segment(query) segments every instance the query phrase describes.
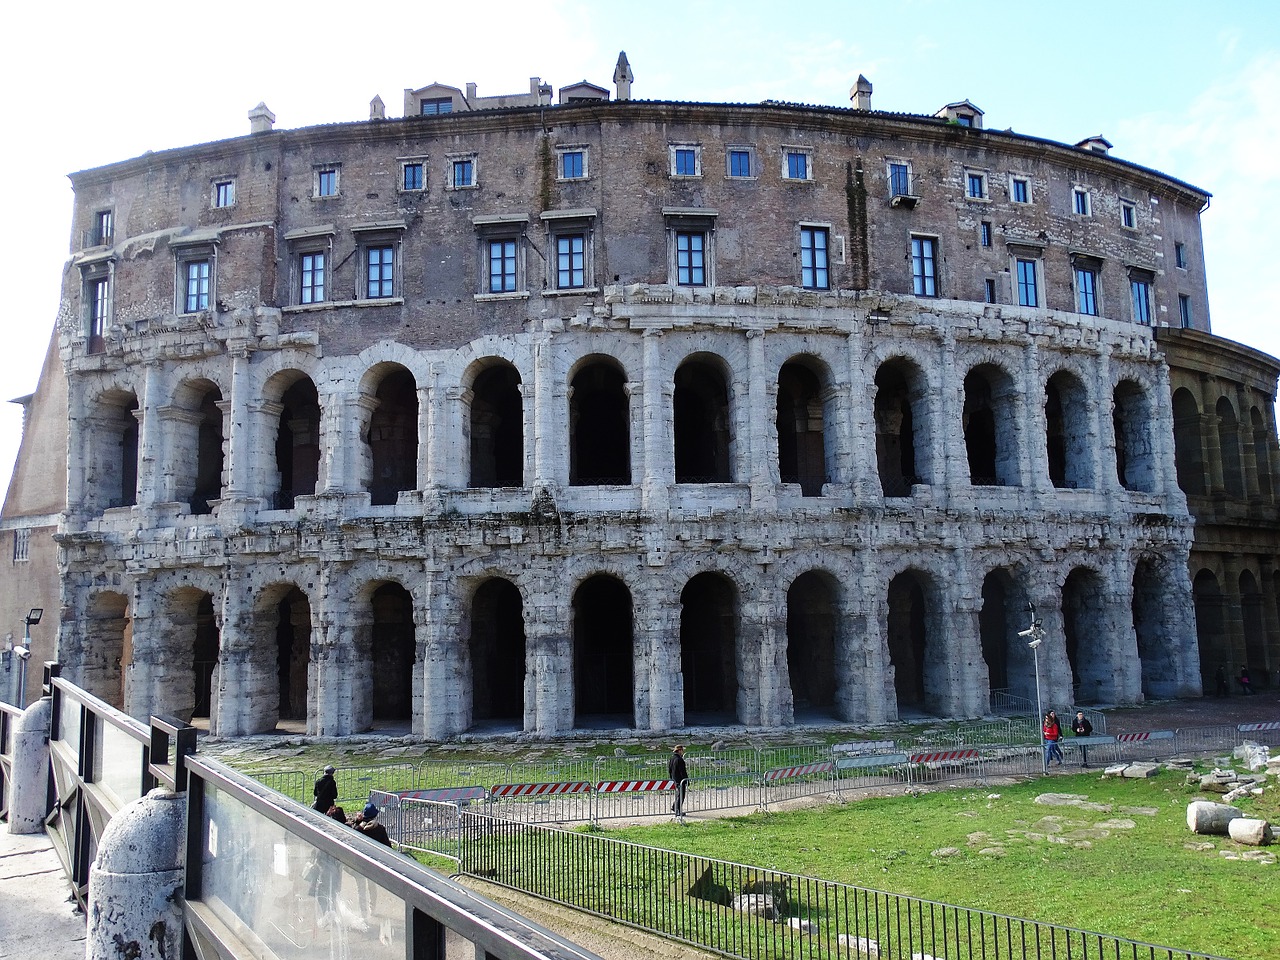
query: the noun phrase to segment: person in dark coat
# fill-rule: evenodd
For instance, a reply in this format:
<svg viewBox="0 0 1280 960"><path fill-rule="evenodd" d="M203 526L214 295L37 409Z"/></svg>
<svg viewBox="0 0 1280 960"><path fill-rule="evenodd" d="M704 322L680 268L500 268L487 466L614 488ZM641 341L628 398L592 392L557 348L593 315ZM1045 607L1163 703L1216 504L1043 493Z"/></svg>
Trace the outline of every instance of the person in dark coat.
<svg viewBox="0 0 1280 960"><path fill-rule="evenodd" d="M357 815L352 824L358 831L376 841L389 847L393 845L385 826L378 821L379 809L370 801L361 813Z"/></svg>
<svg viewBox="0 0 1280 960"><path fill-rule="evenodd" d="M676 784L675 800L672 805L672 810L678 818L684 816L683 806L687 787L688 773L687 767L684 757L684 745L677 745L674 749L668 764L668 779Z"/></svg>
<svg viewBox="0 0 1280 960"><path fill-rule="evenodd" d="M1093 730L1091 722L1085 716L1083 712L1078 710L1075 715L1071 727L1073 734L1077 737L1087 737L1091 735ZM1087 750L1087 746L1081 746L1082 764L1083 767L1088 767Z"/></svg>
<svg viewBox="0 0 1280 960"><path fill-rule="evenodd" d="M313 789L313 809L321 813L327 814L330 808L335 804L338 794L338 790L334 776L335 768L331 765L327 765L324 769L323 776L316 780Z"/></svg>

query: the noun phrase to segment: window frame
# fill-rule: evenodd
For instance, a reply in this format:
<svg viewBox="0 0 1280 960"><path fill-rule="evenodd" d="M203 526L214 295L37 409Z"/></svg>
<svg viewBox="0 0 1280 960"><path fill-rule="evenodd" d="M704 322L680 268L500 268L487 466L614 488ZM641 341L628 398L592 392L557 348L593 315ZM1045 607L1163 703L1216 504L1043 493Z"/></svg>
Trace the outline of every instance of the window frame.
<svg viewBox="0 0 1280 960"><path fill-rule="evenodd" d="M996 280L993 278L984 278L984 302L991 304L997 303L997 293Z"/></svg>
<svg viewBox="0 0 1280 960"><path fill-rule="evenodd" d="M1180 241L1175 241L1174 247L1175 261L1175 267L1184 270L1188 269L1185 248L1185 244Z"/></svg>
<svg viewBox="0 0 1280 960"><path fill-rule="evenodd" d="M283 237L288 245L289 263L287 302L292 307L304 307L309 308L338 302L334 296L334 255L333 242L335 230L330 223L287 232ZM324 299L303 302L303 257L321 252L325 255L323 285Z"/></svg>
<svg viewBox="0 0 1280 960"><path fill-rule="evenodd" d="M749 145L731 144L726 147L726 160L725 175L727 180L757 180L759 175L758 163L754 146ZM747 173L734 173L734 155L742 155L746 157Z"/></svg>
<svg viewBox="0 0 1280 960"><path fill-rule="evenodd" d="M591 174L588 145L578 144L556 146L556 180L564 182L582 181L590 179ZM570 177L566 171L566 159L577 154L580 158L581 173Z"/></svg>
<svg viewBox="0 0 1280 960"><path fill-rule="evenodd" d="M1137 204L1133 201L1121 197L1120 202L1120 224L1123 229L1132 230L1137 230Z"/></svg>
<svg viewBox="0 0 1280 960"><path fill-rule="evenodd" d="M908 198L916 196L913 192L914 184L912 161L886 157L886 182L891 200L898 197ZM903 177L895 176L895 168L903 170ZM902 190L897 189L901 185Z"/></svg>
<svg viewBox="0 0 1280 960"><path fill-rule="evenodd" d="M215 178L211 183L211 192L210 203L212 209L224 209L236 206L236 180L233 176L229 178Z"/></svg>
<svg viewBox="0 0 1280 960"><path fill-rule="evenodd" d="M312 200L331 200L341 196L341 164L330 163L313 165L313 181ZM326 186L332 187L326 192Z"/></svg>
<svg viewBox="0 0 1280 960"><path fill-rule="evenodd" d="M17 526L13 528L13 547L11 564L30 562L30 540L31 526Z"/></svg>
<svg viewBox="0 0 1280 960"><path fill-rule="evenodd" d="M1084 187L1072 185L1072 213L1077 216L1084 217L1092 217L1093 206L1090 189Z"/></svg>
<svg viewBox="0 0 1280 960"><path fill-rule="evenodd" d="M782 160L781 172L783 180L794 183L814 183L813 158L813 148L796 145L782 145L781 150ZM794 170L792 162L796 158L800 159L804 164L803 176L793 176Z"/></svg>
<svg viewBox="0 0 1280 960"><path fill-rule="evenodd" d="M351 228L356 240L357 252L357 286L353 301L382 304L403 302L403 239L406 225L402 222L359 225ZM387 266L384 259L377 264L378 274L375 280L373 273L373 264L370 258L373 252L385 253L389 248L391 252L390 277L384 276ZM382 292L385 287L380 286L378 293L370 293L373 282L382 285L390 284L389 292ZM330 284L332 288L332 271Z"/></svg>
<svg viewBox="0 0 1280 960"><path fill-rule="evenodd" d="M798 226L798 246L801 269L800 273L801 287L806 290L819 291L829 291L833 289L831 281L831 224L802 222ZM806 233L811 242L806 245ZM816 242L821 237L821 246ZM811 262L806 265L806 258Z"/></svg>
<svg viewBox="0 0 1280 960"><path fill-rule="evenodd" d="M460 191L475 190L479 188L478 155L473 152L446 155L446 171L445 190L450 191ZM468 179L463 183L458 183L458 171L465 166L468 171Z"/></svg>
<svg viewBox="0 0 1280 960"><path fill-rule="evenodd" d="M683 179L697 179L703 176L702 158L701 156L702 148L700 143L670 142L668 146L669 152L669 177ZM680 172L680 162L685 152L691 152L693 163L693 172Z"/></svg>
<svg viewBox="0 0 1280 960"><path fill-rule="evenodd" d="M940 283L939 270L939 239L936 235L911 234L909 238L908 256L910 265L912 285L912 295L920 298L935 299L939 298Z"/></svg>
<svg viewBox="0 0 1280 960"><path fill-rule="evenodd" d="M544 296L572 295L598 292L594 272L595 261L594 248L596 210L590 208L546 211L539 215L546 231L546 244ZM561 286L560 255L561 240L570 240L580 236L582 249L577 252L581 257L582 285L572 285L572 279L575 269L571 260L568 268L570 283ZM567 254L572 258L576 252L570 249Z"/></svg>
<svg viewBox="0 0 1280 960"><path fill-rule="evenodd" d="M175 267L175 315L194 315L211 311L216 303L217 271L217 242L204 242L174 247ZM206 265L205 277L195 277L197 288L195 294L194 309L189 309L192 305L192 268L202 263ZM199 289L199 282L203 280L203 290Z"/></svg>
<svg viewBox="0 0 1280 960"><path fill-rule="evenodd" d="M1179 312L1179 320L1181 329L1193 329L1193 324L1192 305L1190 296L1185 294L1178 294Z"/></svg>
<svg viewBox="0 0 1280 960"><path fill-rule="evenodd" d="M404 157L399 161L400 175L398 183L398 192L405 193L426 193L428 186L428 157ZM408 180L410 170L417 168L417 186L410 186Z"/></svg>
<svg viewBox="0 0 1280 960"><path fill-rule="evenodd" d="M527 252L527 239L528 219L527 215L512 215L501 214L474 218L472 222L476 230L477 256L476 300L516 299L528 297ZM492 283L492 245L512 243L512 288L494 290Z"/></svg>
<svg viewBox="0 0 1280 960"><path fill-rule="evenodd" d="M114 239L114 213L113 209L98 210L94 216L94 225L91 229L91 238L93 242L85 245L90 246L108 246L112 244Z"/></svg>
<svg viewBox="0 0 1280 960"><path fill-rule="evenodd" d="M81 299L82 331L86 341L91 344L96 336L104 340L113 320L113 298L114 258L104 258L81 264Z"/></svg>
<svg viewBox="0 0 1280 960"><path fill-rule="evenodd" d="M964 192L966 201L988 202L990 198L987 174L983 171L966 168L964 172ZM978 192L973 192L976 185Z"/></svg>
<svg viewBox="0 0 1280 960"><path fill-rule="evenodd" d="M1077 313L1090 316L1100 316L1099 291L1100 287L1098 270L1090 264L1077 263L1073 265L1073 283L1075 294L1075 304Z"/></svg>
<svg viewBox="0 0 1280 960"><path fill-rule="evenodd" d="M1009 196L1010 202L1022 205L1028 205L1032 203L1032 184L1030 178L1022 175L1011 173L1009 179ZM1021 189L1022 196L1017 195Z"/></svg>
<svg viewBox="0 0 1280 960"><path fill-rule="evenodd" d="M419 109L418 116L435 116L453 114L453 96L448 97L423 98L419 100ZM426 109L430 106L434 109ZM445 110L440 107L447 107Z"/></svg>
<svg viewBox="0 0 1280 960"><path fill-rule="evenodd" d="M297 252L299 282L297 292L297 305L310 306L328 302L329 272L330 250L324 247L314 247ZM308 270L307 259L321 257L319 268L319 283L315 283L316 269L314 262ZM307 284L308 273L313 281Z"/></svg>
<svg viewBox="0 0 1280 960"><path fill-rule="evenodd" d="M1138 268L1131 268L1129 272L1131 319L1135 323L1147 326L1154 326L1154 277L1152 272Z"/></svg>
<svg viewBox="0 0 1280 960"><path fill-rule="evenodd" d="M1014 301L1018 306L1033 309L1043 308L1043 298L1040 294L1043 284L1043 253L1034 254L1023 251L1011 251L1011 279L1013 286ZM1028 289L1034 297L1033 302L1028 302L1026 295ZM1030 271L1029 276L1023 267L1028 267Z"/></svg>
<svg viewBox="0 0 1280 960"><path fill-rule="evenodd" d="M668 267L668 284L673 287L693 290L715 287L715 225L718 212L709 208L679 208L665 207L663 211L666 227ZM691 262L681 267L681 236L691 237L701 235L700 264L702 282L694 282L692 272L695 268ZM682 268L690 272L687 282L680 282ZM687 253L693 253L692 248Z"/></svg>
<svg viewBox="0 0 1280 960"><path fill-rule="evenodd" d="M980 246L986 248L991 248L993 244L992 222L984 220L980 222Z"/></svg>

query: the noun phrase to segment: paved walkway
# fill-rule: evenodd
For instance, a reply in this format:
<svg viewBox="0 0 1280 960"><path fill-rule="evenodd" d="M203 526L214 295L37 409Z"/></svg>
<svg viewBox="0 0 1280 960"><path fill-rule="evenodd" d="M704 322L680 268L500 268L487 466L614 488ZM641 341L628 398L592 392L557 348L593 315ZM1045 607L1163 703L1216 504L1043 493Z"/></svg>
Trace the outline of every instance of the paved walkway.
<svg viewBox="0 0 1280 960"><path fill-rule="evenodd" d="M9 833L7 824L0 823L0 960L84 960L86 930L84 916L77 910L61 865L46 834L14 835Z"/></svg>

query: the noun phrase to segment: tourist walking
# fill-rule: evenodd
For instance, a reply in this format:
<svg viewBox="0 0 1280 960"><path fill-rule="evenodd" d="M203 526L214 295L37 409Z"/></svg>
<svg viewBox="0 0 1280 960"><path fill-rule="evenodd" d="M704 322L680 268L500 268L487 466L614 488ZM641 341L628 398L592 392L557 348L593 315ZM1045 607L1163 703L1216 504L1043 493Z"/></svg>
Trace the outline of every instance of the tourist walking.
<svg viewBox="0 0 1280 960"><path fill-rule="evenodd" d="M1059 742L1062 734L1061 727L1055 711L1050 710L1045 713L1042 725L1042 733L1044 744L1044 768L1046 772L1052 761L1062 766L1063 756Z"/></svg>
<svg viewBox="0 0 1280 960"><path fill-rule="evenodd" d="M687 786L688 774L687 766L684 757L684 745L676 745L668 764L668 779L675 783L675 798L671 808L677 817L684 817L684 803Z"/></svg>
<svg viewBox="0 0 1280 960"><path fill-rule="evenodd" d="M338 794L335 778L335 768L331 765L326 765L322 776L316 780L313 789L313 809L321 813L327 814L331 807L335 804Z"/></svg>
<svg viewBox="0 0 1280 960"><path fill-rule="evenodd" d="M1087 719L1082 711L1078 710L1075 715L1071 727L1073 734L1077 737L1087 737L1091 735L1093 730L1091 722ZM1088 767L1087 746L1081 744L1082 767Z"/></svg>
<svg viewBox="0 0 1280 960"><path fill-rule="evenodd" d="M1251 679L1247 667L1242 667L1237 681L1240 686L1243 695L1248 695L1252 694L1251 683Z"/></svg>
<svg viewBox="0 0 1280 960"><path fill-rule="evenodd" d="M1229 696L1229 686L1224 665L1220 664L1215 673L1215 694L1220 697L1225 697Z"/></svg>

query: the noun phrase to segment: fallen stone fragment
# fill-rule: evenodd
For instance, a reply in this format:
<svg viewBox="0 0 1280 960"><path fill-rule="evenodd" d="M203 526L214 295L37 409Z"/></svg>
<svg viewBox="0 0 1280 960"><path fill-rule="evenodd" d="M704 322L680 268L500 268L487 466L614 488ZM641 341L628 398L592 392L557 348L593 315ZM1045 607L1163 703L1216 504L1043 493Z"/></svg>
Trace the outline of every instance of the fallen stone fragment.
<svg viewBox="0 0 1280 960"><path fill-rule="evenodd" d="M1118 829L1123 830L1135 829L1137 823L1131 819L1123 818L1112 818L1095 824L1097 829L1108 830Z"/></svg>
<svg viewBox="0 0 1280 960"><path fill-rule="evenodd" d="M1270 844L1274 838L1272 827L1266 820L1243 817L1238 817L1228 822L1228 834L1233 841L1250 846L1264 846Z"/></svg>
<svg viewBox="0 0 1280 960"><path fill-rule="evenodd" d="M1184 844L1184 849L1200 852L1210 851L1216 848L1214 842L1203 841L1201 842L1189 842Z"/></svg>
<svg viewBox="0 0 1280 960"><path fill-rule="evenodd" d="M771 896L764 894L743 894L734 898L733 908L741 912L771 920L777 919L774 901Z"/></svg>
<svg viewBox="0 0 1280 960"><path fill-rule="evenodd" d="M877 941L862 937L857 937L846 934L839 934L837 938L838 945L848 948L851 952L852 959L880 957L880 949Z"/></svg>
<svg viewBox="0 0 1280 960"><path fill-rule="evenodd" d="M1248 850L1239 855L1238 859L1251 861L1266 865L1274 865L1277 861L1276 855L1267 851L1255 850Z"/></svg>
<svg viewBox="0 0 1280 960"><path fill-rule="evenodd" d="M1231 820L1243 816L1242 812L1239 808L1210 801L1194 801L1187 805L1187 823L1192 832L1199 834L1226 835L1228 831L1228 825Z"/></svg>
<svg viewBox="0 0 1280 960"><path fill-rule="evenodd" d="M1159 763L1145 762L1130 763L1125 769L1122 775L1124 778L1139 779L1144 779L1153 777L1157 775L1160 769Z"/></svg>
<svg viewBox="0 0 1280 960"><path fill-rule="evenodd" d="M817 927L811 921L797 917L792 917L788 919L788 926L792 929L796 930L805 935L814 935L817 931Z"/></svg>
<svg viewBox="0 0 1280 960"><path fill-rule="evenodd" d="M931 856L938 858L943 858L957 856L962 852L959 848L953 847L944 847L932 851Z"/></svg>
<svg viewBox="0 0 1280 960"><path fill-rule="evenodd" d="M1069 806L1081 809L1102 812L1110 812L1112 808L1109 804L1090 802L1086 796L1082 795L1047 793L1036 796L1034 803L1052 806Z"/></svg>

